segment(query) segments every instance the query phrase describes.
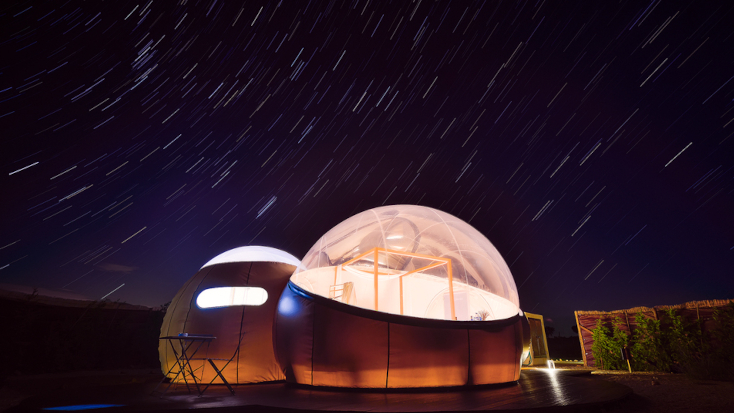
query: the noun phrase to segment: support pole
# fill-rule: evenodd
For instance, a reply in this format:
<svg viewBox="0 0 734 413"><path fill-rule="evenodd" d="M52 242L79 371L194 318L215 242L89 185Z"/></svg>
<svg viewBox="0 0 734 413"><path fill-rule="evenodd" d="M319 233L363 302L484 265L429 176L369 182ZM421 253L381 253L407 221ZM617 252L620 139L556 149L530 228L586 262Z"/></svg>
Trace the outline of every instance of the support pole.
<svg viewBox="0 0 734 413"><path fill-rule="evenodd" d="M377 248L375 248L374 259L374 310L378 312L378 269L379 265L378 262L379 256L379 252Z"/></svg>
<svg viewBox="0 0 734 413"><path fill-rule="evenodd" d="M703 348L703 324L700 319L699 304L700 303L696 302L696 306L697 322L699 327L699 331L700 335L699 336L700 340L701 348Z"/></svg>
<svg viewBox="0 0 734 413"><path fill-rule="evenodd" d="M453 288L453 284L452 267L450 259L447 264L448 272L449 288L450 302L451 318L452 320L456 320L455 309L455 305Z"/></svg>
<svg viewBox="0 0 734 413"><path fill-rule="evenodd" d="M586 367L588 367L587 357L586 356L584 344L582 328L579 321L578 315L578 311L574 311L579 339L584 365Z"/></svg>
<svg viewBox="0 0 734 413"><path fill-rule="evenodd" d="M403 305L403 284L402 277L399 277L400 296L400 314L402 315L404 314Z"/></svg>

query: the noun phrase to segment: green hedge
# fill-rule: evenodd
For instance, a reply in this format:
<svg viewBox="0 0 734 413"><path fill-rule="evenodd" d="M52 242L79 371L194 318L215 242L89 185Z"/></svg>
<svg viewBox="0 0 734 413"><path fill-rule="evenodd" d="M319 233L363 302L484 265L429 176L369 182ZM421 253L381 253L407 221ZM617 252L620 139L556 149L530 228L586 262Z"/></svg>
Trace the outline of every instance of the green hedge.
<svg viewBox="0 0 734 413"><path fill-rule="evenodd" d="M597 320L596 328L592 330L593 336L592 353L600 368L611 370L627 370L627 364L622 358L621 349L627 345L631 358L631 366L634 371L682 372L699 379L734 380L734 302L713 312L716 328L703 335L700 320L692 322L687 321L673 309L664 311L659 319L646 318L642 313L637 313L635 317L637 327L631 335L621 329L622 321L618 316L612 320L611 325L603 323L601 319Z"/></svg>

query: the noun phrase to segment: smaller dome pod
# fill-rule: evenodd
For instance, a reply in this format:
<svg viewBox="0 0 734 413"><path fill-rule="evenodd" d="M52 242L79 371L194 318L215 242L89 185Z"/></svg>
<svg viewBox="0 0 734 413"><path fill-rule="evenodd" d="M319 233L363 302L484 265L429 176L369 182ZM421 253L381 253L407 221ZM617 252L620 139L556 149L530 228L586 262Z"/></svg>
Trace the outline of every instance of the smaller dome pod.
<svg viewBox="0 0 734 413"><path fill-rule="evenodd" d="M161 336L174 336L181 333L214 335L216 339L211 342L206 355L210 358L226 359L235 358L221 371L229 383L252 383L285 379L276 359L273 347L273 323L278 300L292 273L299 263L298 259L283 251L268 247L256 246L247 246L233 249L220 254L205 264L178 292L167 309L161 329ZM159 356L163 373L168 372L175 362L175 357L168 341L162 339L159 345ZM203 381L209 383L215 376L214 370L203 361L192 361L193 368L203 366ZM203 353L197 353L197 357L205 357ZM222 382L217 378L216 383Z"/></svg>
<svg viewBox="0 0 734 413"><path fill-rule="evenodd" d="M368 210L347 219L325 234L308 252L294 273L280 299L275 324L276 355L288 381L319 386L389 388L457 386L510 382L519 379L521 353L525 343L523 331L526 321L520 310L517 289L508 267L495 247L477 230L454 216L431 208L412 205L398 205Z"/></svg>

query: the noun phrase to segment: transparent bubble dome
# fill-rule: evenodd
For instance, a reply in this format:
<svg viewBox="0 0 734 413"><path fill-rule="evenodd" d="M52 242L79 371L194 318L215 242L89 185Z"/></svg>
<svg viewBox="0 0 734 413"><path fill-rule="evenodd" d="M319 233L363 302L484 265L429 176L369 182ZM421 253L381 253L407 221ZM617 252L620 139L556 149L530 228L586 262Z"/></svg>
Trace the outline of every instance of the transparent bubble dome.
<svg viewBox="0 0 734 413"><path fill-rule="evenodd" d="M517 289L512 275L504 259L488 239L466 222L439 210L415 205L396 205L371 209L348 218L321 237L305 256L291 278L292 282L310 292L344 303L367 309L414 317L464 321L506 319L519 313L519 302Z"/></svg>

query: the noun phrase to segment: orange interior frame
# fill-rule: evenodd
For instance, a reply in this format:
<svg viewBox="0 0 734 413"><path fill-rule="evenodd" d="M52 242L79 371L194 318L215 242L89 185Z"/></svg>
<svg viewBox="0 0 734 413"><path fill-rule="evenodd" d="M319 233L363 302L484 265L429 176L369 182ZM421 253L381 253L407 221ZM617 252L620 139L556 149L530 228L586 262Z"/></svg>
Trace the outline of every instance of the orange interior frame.
<svg viewBox="0 0 734 413"><path fill-rule="evenodd" d="M403 295L402 280L404 276L445 265L447 265L451 316L452 320L456 320L453 286L452 266L450 258L443 258L427 255L391 250L384 248L376 247L338 266L339 269L343 270L345 266L348 266L374 253L374 268L373 272L374 276L374 295L375 297L374 310L378 312L378 290L379 260L379 254L381 253L427 259L435 262L423 267L404 273L399 276L400 292L400 314L403 315ZM336 283L337 268L335 266L335 281Z"/></svg>

